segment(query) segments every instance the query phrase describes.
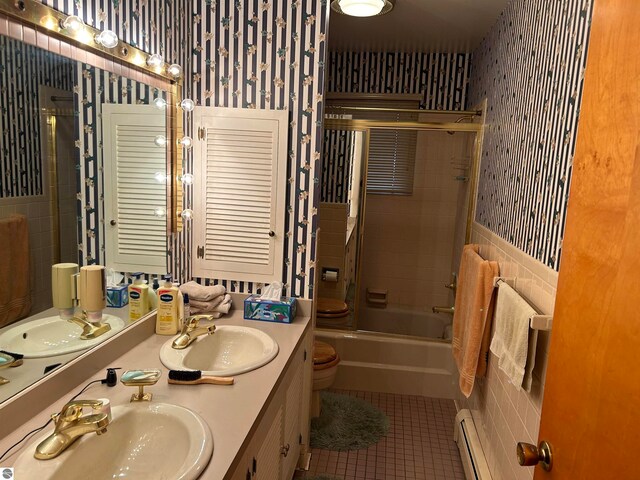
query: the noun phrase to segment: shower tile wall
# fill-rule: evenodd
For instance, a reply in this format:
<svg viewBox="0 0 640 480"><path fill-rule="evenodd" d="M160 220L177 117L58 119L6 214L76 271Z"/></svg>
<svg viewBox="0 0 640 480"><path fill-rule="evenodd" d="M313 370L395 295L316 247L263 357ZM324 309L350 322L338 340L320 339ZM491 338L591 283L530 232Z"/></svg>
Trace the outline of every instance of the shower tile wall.
<svg viewBox="0 0 640 480"><path fill-rule="evenodd" d="M414 310L430 310L433 305L450 306L453 300L449 291L443 287L451 277L459 191L466 188L466 183L454 180L461 172L451 162L468 161L466 134L447 135L441 132L419 132L417 138L416 159L413 194L408 196L378 195L369 194L366 199L365 232L360 288L363 301L366 297L366 288L388 290L388 303Z"/></svg>
<svg viewBox="0 0 640 480"><path fill-rule="evenodd" d="M532 391L528 393L523 390L519 392L508 382L506 377L497 367L497 358L490 353L489 368L486 378L478 380L471 397L467 399L458 392L458 407L471 409L493 480L530 480L533 476L533 469L520 467L517 463L515 452L516 442L523 441L537 443L550 337L550 333L540 331L539 335L533 377ZM500 267L500 276L517 278L516 288L522 296L542 314L553 314L558 273L516 248L478 223L474 223L472 234L472 243L480 244L480 253L483 258L497 261Z"/></svg>

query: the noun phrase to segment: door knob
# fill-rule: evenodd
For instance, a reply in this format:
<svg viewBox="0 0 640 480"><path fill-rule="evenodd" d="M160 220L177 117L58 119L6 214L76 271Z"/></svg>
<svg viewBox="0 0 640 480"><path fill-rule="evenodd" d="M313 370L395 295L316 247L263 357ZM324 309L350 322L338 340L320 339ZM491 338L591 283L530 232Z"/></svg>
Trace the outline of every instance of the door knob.
<svg viewBox="0 0 640 480"><path fill-rule="evenodd" d="M111 220L110 223L111 226L115 226L117 224L116 220Z"/></svg>
<svg viewBox="0 0 640 480"><path fill-rule="evenodd" d="M275 236L275 232L271 230L270 232L269 230L269 237L273 237Z"/></svg>
<svg viewBox="0 0 640 480"><path fill-rule="evenodd" d="M522 442L518 442L517 447L517 451L518 463L522 466L533 466L540 463L542 468L546 471L551 471L553 464L553 459L551 446L545 441L541 441L538 448L532 444Z"/></svg>

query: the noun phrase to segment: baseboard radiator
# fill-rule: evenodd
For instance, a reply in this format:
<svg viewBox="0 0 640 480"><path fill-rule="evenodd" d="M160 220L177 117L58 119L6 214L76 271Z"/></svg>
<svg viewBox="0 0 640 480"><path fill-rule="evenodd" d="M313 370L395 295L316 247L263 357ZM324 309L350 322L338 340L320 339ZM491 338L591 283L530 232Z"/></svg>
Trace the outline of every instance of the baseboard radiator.
<svg viewBox="0 0 640 480"><path fill-rule="evenodd" d="M470 410L464 409L458 412L455 420L454 439L458 446L460 453L465 474L467 480L491 480L491 476L475 425Z"/></svg>

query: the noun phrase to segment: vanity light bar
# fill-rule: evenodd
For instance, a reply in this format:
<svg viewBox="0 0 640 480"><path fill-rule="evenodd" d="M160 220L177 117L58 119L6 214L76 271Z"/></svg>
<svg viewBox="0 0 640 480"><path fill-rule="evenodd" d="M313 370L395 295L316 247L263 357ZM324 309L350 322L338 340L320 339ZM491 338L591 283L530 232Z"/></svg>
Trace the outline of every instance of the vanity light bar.
<svg viewBox="0 0 640 480"><path fill-rule="evenodd" d="M81 18L75 15L67 15L41 3L36 0L0 0L0 13L16 19L38 31L43 31L74 44L81 45L89 51L99 52L145 72L176 83L180 84L182 79L182 67L177 64L167 64L157 55L151 55L144 51L120 41L115 33L109 30L102 31L84 23Z"/></svg>

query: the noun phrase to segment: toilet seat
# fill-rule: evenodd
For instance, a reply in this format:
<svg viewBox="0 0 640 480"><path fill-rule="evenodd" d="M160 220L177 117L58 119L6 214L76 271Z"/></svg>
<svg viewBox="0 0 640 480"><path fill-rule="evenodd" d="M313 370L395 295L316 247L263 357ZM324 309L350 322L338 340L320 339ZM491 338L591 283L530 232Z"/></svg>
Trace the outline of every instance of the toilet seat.
<svg viewBox="0 0 640 480"><path fill-rule="evenodd" d="M343 316L349 314L349 307L344 301L332 298L319 298L317 302L317 307L316 309L319 316L329 315L334 316Z"/></svg>
<svg viewBox="0 0 640 480"><path fill-rule="evenodd" d="M314 369L316 371L328 369L337 365L340 361L338 354L332 346L324 342L318 341L314 341L313 355Z"/></svg>
<svg viewBox="0 0 640 480"><path fill-rule="evenodd" d="M337 299L320 297L318 300L316 310L318 319L339 319L347 317L350 315L349 307L345 302Z"/></svg>

